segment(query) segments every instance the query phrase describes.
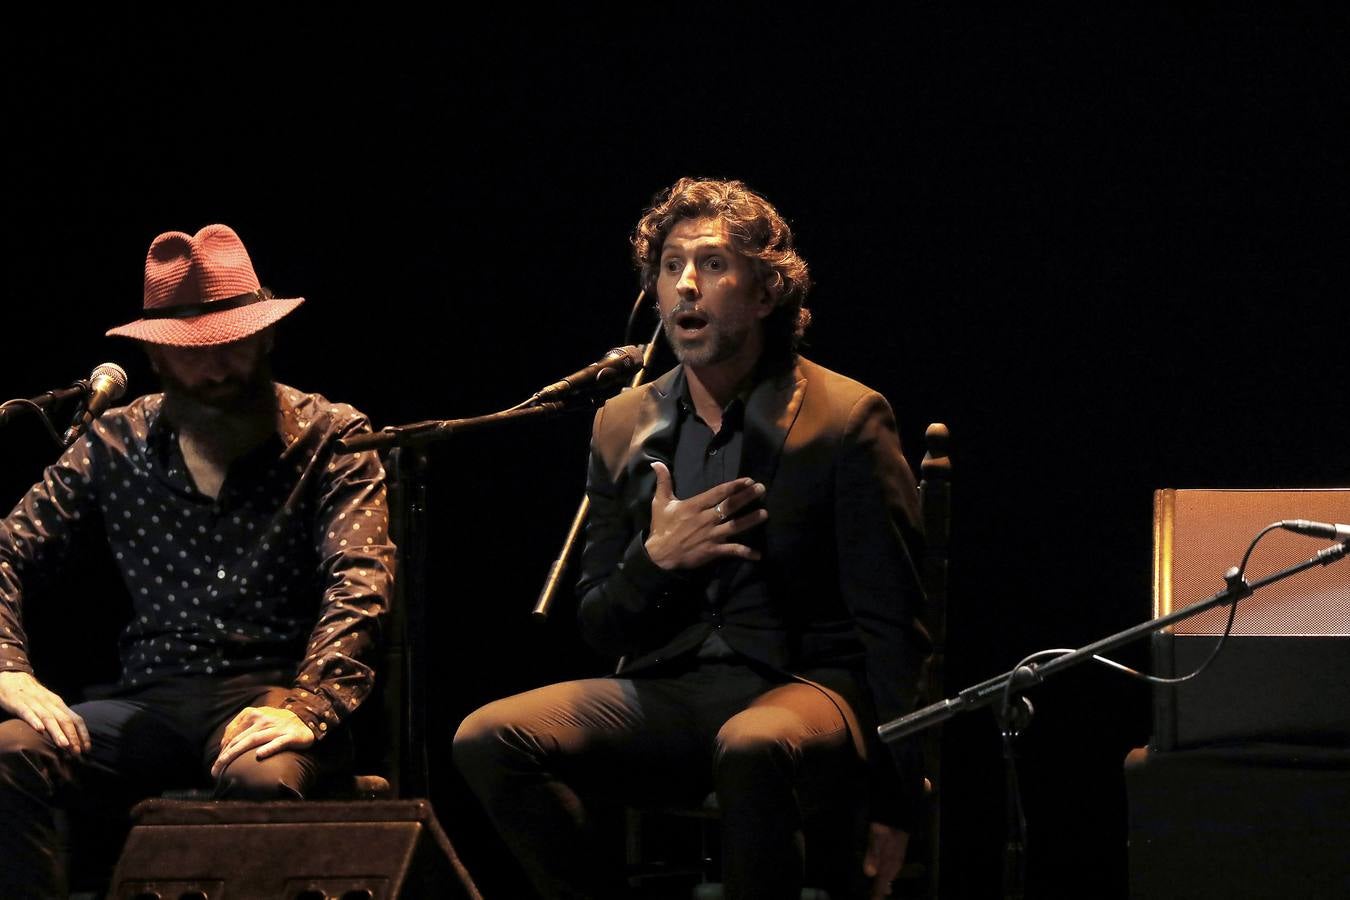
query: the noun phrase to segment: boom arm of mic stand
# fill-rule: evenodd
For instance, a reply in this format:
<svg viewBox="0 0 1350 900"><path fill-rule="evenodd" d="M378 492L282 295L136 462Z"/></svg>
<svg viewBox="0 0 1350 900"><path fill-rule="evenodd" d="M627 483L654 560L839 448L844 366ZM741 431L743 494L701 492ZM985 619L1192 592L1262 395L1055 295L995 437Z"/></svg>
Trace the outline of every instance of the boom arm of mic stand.
<svg viewBox="0 0 1350 900"><path fill-rule="evenodd" d="M548 619L562 577L580 539L585 521L589 512L589 497L584 496L579 504L564 542L557 557L551 565L543 587L532 611L532 617L541 624ZM652 336L646 345L642 365L634 375L629 387L637 387L642 383L650 367L661 332L661 326L659 322Z"/></svg>
<svg viewBox="0 0 1350 900"><path fill-rule="evenodd" d="M447 439L461 433L497 426L525 417L545 417L579 410L584 407L565 401L556 401L529 407L522 407L475 417L446 420L431 420L399 426L388 426L377 432L353 435L335 442L336 453L342 454L396 447L415 447Z"/></svg>
<svg viewBox="0 0 1350 900"><path fill-rule="evenodd" d="M88 381L82 380L76 382L67 388L48 391L32 398L11 400L0 405L0 426L5 425L13 415L22 410L42 409L71 397L87 394L91 388Z"/></svg>
<svg viewBox="0 0 1350 900"><path fill-rule="evenodd" d="M1041 666L1028 665L1000 675L961 691L956 697L943 700L883 724L876 730L883 741L892 742L945 721L959 714L994 704L1010 687L1013 692L1036 685L1056 672L1133 641L1152 632L1220 605L1231 604L1268 585L1318 565L1324 566L1343 558L1350 552L1350 542L1343 542L1322 550L1314 557L1274 573L1249 584L1241 579L1234 568L1227 587L1209 598L1164 616L1147 621L1056 658Z"/></svg>

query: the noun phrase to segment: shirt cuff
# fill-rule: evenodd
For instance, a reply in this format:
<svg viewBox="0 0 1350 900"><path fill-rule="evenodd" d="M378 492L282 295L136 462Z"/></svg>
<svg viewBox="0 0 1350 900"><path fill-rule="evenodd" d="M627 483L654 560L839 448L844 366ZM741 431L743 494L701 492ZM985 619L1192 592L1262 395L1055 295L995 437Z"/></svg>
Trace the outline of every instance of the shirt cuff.
<svg viewBox="0 0 1350 900"><path fill-rule="evenodd" d="M912 741L906 741L899 745L886 747L869 761L869 776L871 795L870 819L913 834L921 822L924 804L928 801L925 794L921 760Z"/></svg>
<svg viewBox="0 0 1350 900"><path fill-rule="evenodd" d="M0 672L24 672L32 675L34 671L26 655L7 639L0 642L0 644L8 645L0 649Z"/></svg>
<svg viewBox="0 0 1350 900"><path fill-rule="evenodd" d="M329 706L323 700L312 692L306 690L306 696L289 695L282 703L282 708L290 711L294 714L313 732L316 742L321 741L331 729L327 719L332 717L331 710L326 717L314 711L314 705Z"/></svg>

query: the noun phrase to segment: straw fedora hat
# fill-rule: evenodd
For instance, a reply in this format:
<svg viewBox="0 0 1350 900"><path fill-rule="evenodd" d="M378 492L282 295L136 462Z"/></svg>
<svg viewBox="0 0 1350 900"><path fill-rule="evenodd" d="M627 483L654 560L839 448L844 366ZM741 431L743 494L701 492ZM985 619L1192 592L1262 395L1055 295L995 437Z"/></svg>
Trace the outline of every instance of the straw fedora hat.
<svg viewBox="0 0 1350 900"><path fill-rule="evenodd" d="M149 343L185 347L225 344L244 339L276 323L304 302L304 298L275 298L270 291L260 285L249 256L237 234L230 227L218 224L206 226L192 236L177 231L161 234L151 243L145 265L143 311L140 319L109 330L106 335L127 337Z"/></svg>

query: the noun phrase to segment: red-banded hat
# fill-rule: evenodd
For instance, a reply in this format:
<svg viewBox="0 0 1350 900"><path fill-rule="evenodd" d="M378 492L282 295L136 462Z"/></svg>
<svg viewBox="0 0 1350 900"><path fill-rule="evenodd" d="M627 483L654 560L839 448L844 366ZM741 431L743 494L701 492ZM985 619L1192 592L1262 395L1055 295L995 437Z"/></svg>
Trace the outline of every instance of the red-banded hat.
<svg viewBox="0 0 1350 900"><path fill-rule="evenodd" d="M109 330L106 335L127 337L150 343L186 347L224 344L244 339L274 324L304 302L304 298L279 299L260 285L249 256L237 234L226 225L208 225L192 236L179 232L167 232L157 237L150 246L145 265L143 312L141 319Z"/></svg>

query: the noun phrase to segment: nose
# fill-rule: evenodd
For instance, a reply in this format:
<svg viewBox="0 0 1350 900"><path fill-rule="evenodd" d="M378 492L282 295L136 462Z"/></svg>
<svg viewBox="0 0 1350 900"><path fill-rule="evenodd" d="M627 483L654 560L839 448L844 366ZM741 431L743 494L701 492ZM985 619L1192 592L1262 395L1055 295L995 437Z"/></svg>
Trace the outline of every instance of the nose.
<svg viewBox="0 0 1350 900"><path fill-rule="evenodd" d="M205 379L209 380L223 378L228 372L228 358L215 347L205 347L199 355L197 361L197 371Z"/></svg>
<svg viewBox="0 0 1350 900"><path fill-rule="evenodd" d="M677 284L676 288L681 299L697 299L701 294L698 283L696 266L692 260L685 265Z"/></svg>
<svg viewBox="0 0 1350 900"><path fill-rule="evenodd" d="M229 353L219 347L206 347L200 349L194 357L193 373L199 382L212 385L226 382L232 378L236 373L237 366L232 359Z"/></svg>

